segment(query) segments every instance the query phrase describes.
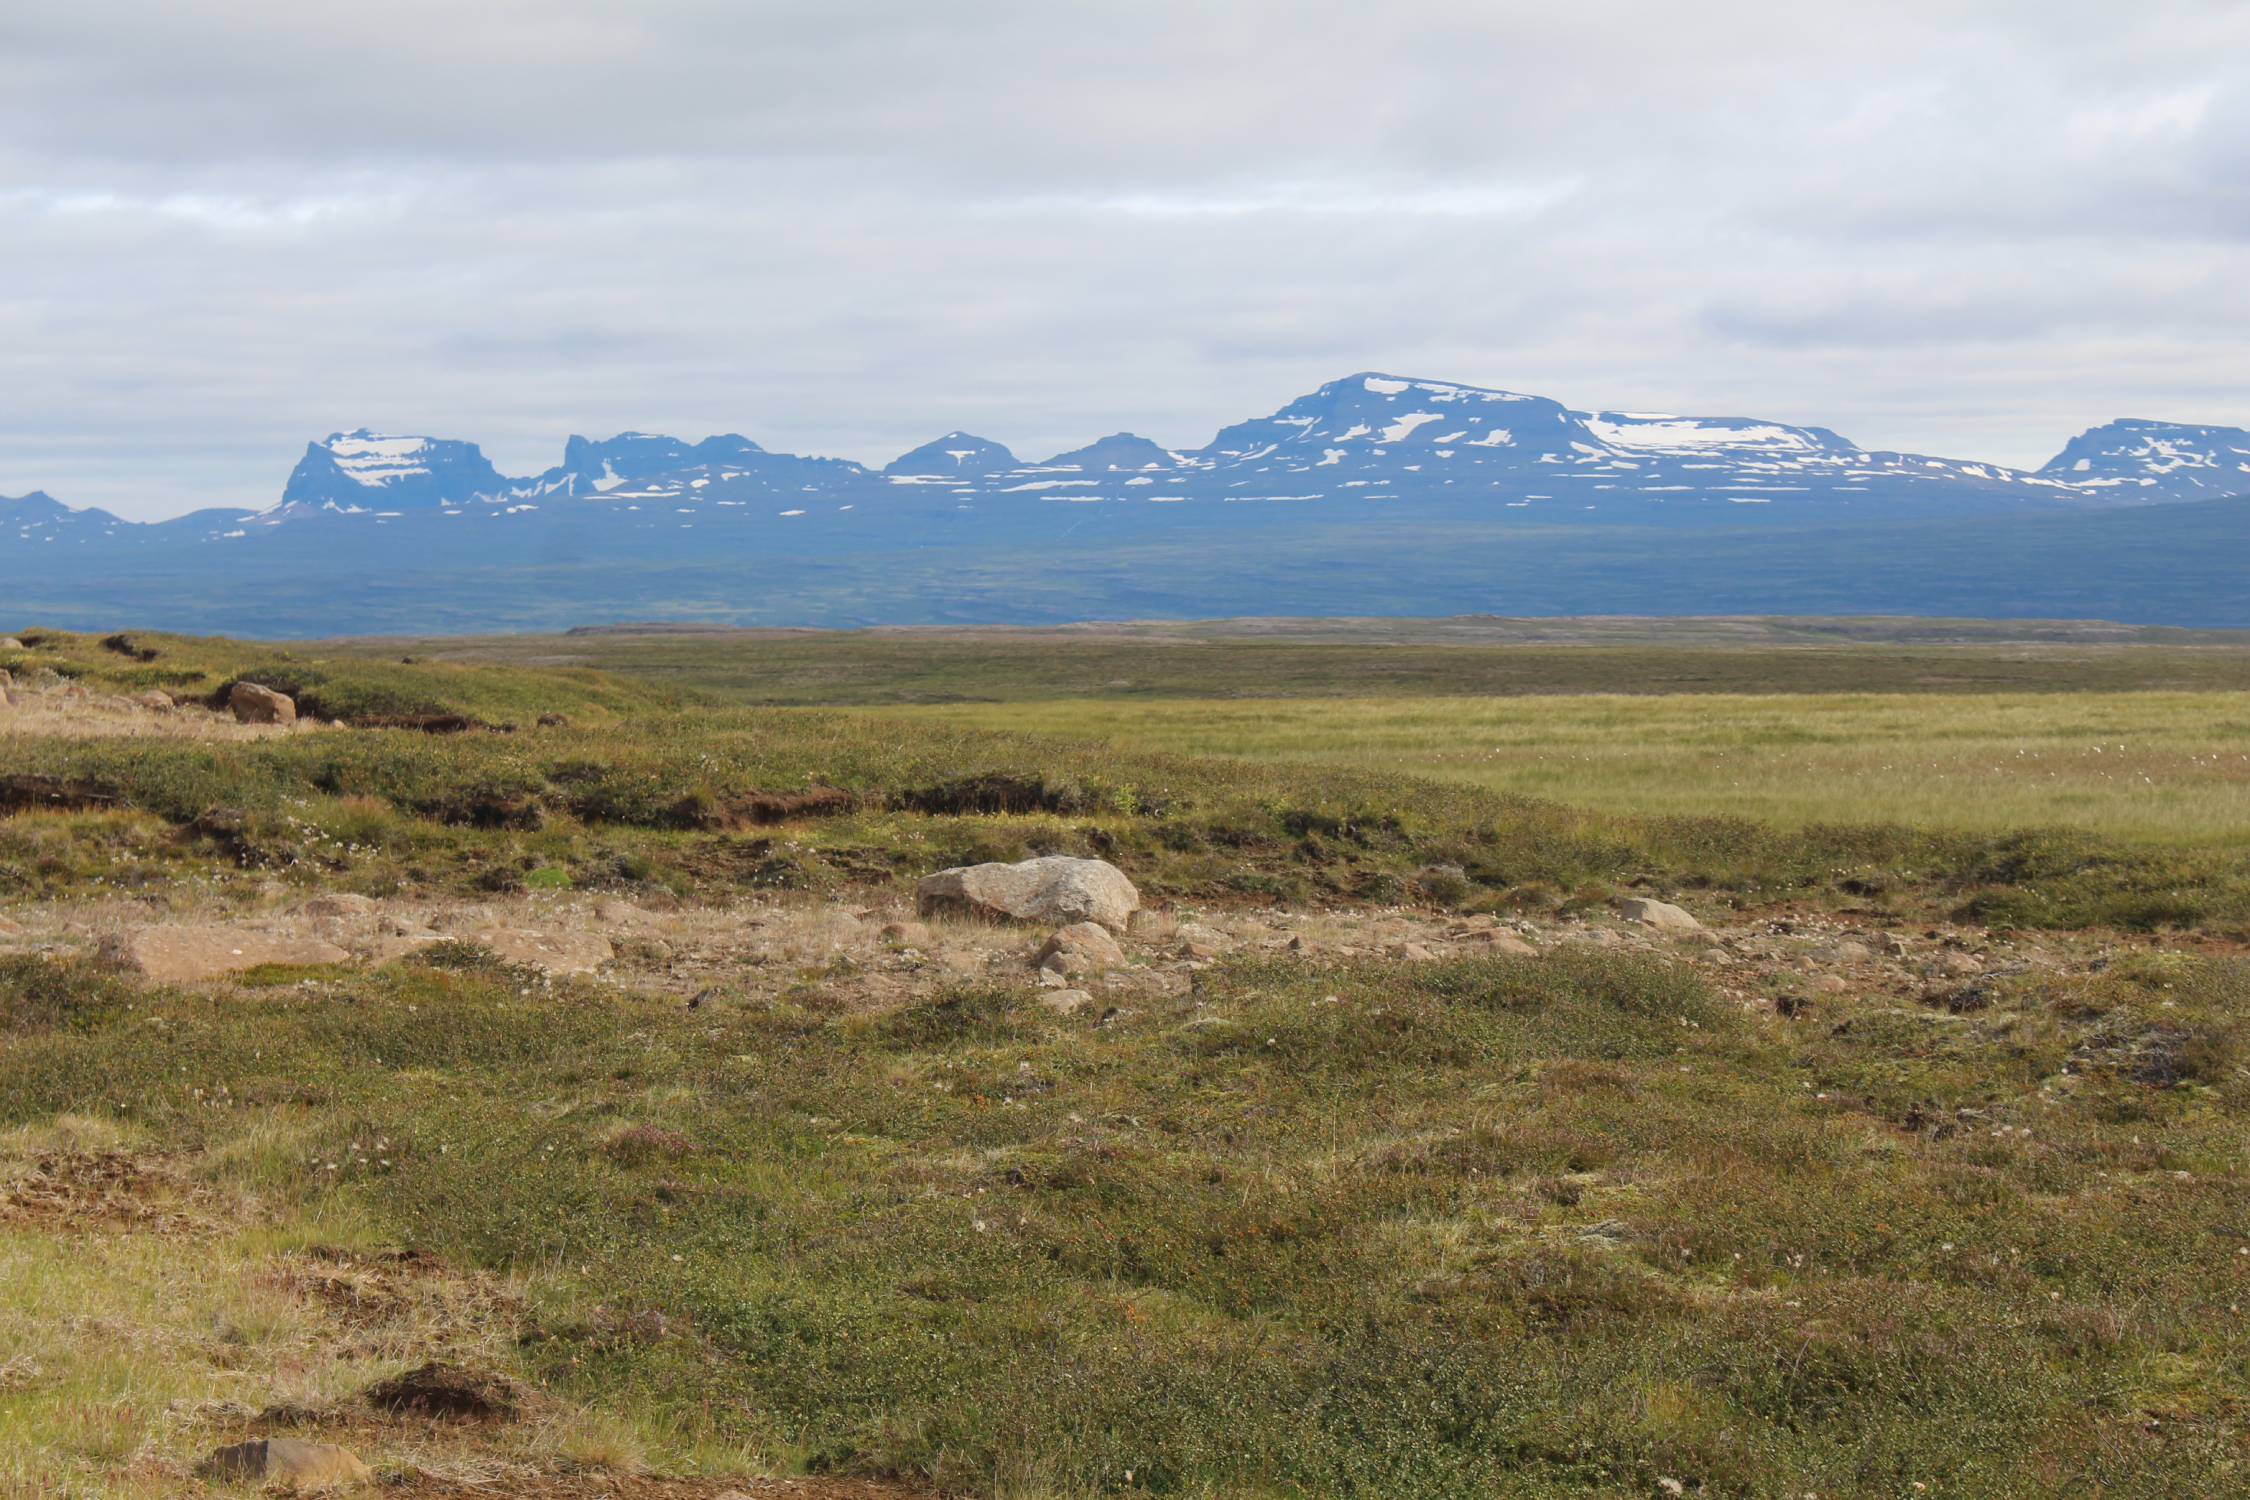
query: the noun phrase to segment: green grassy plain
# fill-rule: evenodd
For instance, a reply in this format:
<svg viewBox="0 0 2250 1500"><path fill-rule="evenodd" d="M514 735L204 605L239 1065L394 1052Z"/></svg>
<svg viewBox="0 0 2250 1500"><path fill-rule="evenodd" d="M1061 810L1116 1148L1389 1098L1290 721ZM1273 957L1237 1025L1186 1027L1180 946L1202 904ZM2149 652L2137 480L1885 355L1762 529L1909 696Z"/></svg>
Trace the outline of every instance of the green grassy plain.
<svg viewBox="0 0 2250 1500"><path fill-rule="evenodd" d="M1898 823L1925 829L2003 830L2061 826L2137 841L2242 848L2250 839L2250 693L2087 692L2063 693L1720 694L1120 701L1093 699L892 710L959 724L1104 741L1133 749L1433 778L1584 807L1644 815L1726 815L1782 825Z"/></svg>
<svg viewBox="0 0 2250 1500"><path fill-rule="evenodd" d="M2007 692L2250 691L2250 633L2028 623L1817 620L1515 621L1469 618L1437 621L1256 621L1036 630L792 631L708 629L598 630L562 635L340 642L319 649L377 660L408 654L434 662L604 670L738 704L815 706L1102 700L1632 694L1907 692L1962 695Z"/></svg>

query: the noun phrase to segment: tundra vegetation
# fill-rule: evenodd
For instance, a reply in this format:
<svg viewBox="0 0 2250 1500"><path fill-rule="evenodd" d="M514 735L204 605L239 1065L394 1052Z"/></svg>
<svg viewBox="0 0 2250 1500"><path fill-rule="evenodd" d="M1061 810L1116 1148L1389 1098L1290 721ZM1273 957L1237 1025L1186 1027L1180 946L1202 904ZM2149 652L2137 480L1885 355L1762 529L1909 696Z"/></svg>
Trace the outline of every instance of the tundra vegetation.
<svg viewBox="0 0 2250 1500"><path fill-rule="evenodd" d="M2242 1178L2250 1093L2250 854L2242 835L2244 684L2228 643L1638 648L1616 642L1460 649L1423 641L645 637L290 647L26 629L0 661L0 1372L0 1485L27 1495L226 1494L246 1483L196 1469L228 1445L274 1439L348 1447L397 1495L906 1496L2237 1495L2250 1480L2250 1196ZM915 881L941 867L1054 853L1114 863L1145 903L1111 958L1039 970L1051 934L913 911ZM196 981L151 978L136 940L183 930L286 937L336 961L255 965ZM296 724L238 723L237 682L288 695ZM1141 691L1151 648L1180 657L1179 692ZM1655 899L1700 919L1677 930L1631 919ZM1865 667L1885 697L1834 696Z"/></svg>

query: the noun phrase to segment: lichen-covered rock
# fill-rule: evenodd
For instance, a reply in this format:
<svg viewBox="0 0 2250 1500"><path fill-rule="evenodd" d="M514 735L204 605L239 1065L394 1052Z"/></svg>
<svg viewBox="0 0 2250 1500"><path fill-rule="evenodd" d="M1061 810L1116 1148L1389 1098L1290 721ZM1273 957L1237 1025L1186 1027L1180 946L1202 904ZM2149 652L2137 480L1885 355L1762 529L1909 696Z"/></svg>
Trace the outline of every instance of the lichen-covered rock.
<svg viewBox="0 0 2250 1500"><path fill-rule="evenodd" d="M1619 912L1628 920L1663 931L1685 933L1699 933L1705 931L1704 925L1691 914L1676 905L1648 898L1631 898L1620 903Z"/></svg>
<svg viewBox="0 0 2250 1500"><path fill-rule="evenodd" d="M917 889L917 907L921 915L964 915L993 919L1060 924L1093 922L1114 933L1122 933L1140 902L1138 892L1121 871L1104 861L1062 856L1049 856L1016 863L991 863L947 869L923 878Z"/></svg>

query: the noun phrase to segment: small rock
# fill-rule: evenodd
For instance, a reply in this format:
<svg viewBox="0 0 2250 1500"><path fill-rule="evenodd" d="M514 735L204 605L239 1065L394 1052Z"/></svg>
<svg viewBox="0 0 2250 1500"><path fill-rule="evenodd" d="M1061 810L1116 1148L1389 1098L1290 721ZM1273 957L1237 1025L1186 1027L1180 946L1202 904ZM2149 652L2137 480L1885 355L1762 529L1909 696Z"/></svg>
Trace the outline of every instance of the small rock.
<svg viewBox="0 0 2250 1500"><path fill-rule="evenodd" d="M1036 955L1041 968L1068 974L1097 972L1123 965L1127 956L1109 931L1096 923L1085 922L1063 928L1050 936Z"/></svg>
<svg viewBox="0 0 2250 1500"><path fill-rule="evenodd" d="M1178 940L1176 951L1182 957L1207 960L1221 956L1234 946L1234 938L1219 929L1195 922L1183 922L1176 925L1175 934Z"/></svg>
<svg viewBox="0 0 2250 1500"><path fill-rule="evenodd" d="M1672 904L1647 898L1630 898L1619 903L1618 910L1625 919L1666 932L1697 933L1705 931L1704 925L1684 909Z"/></svg>
<svg viewBox="0 0 2250 1500"><path fill-rule="evenodd" d="M1463 944L1473 950L1515 957L1536 957L1539 949L1512 933L1500 930L1477 930L1464 935Z"/></svg>
<svg viewBox="0 0 2250 1500"><path fill-rule="evenodd" d="M1040 1005L1051 1012L1061 1015L1075 1014L1089 1004L1092 997L1088 991L1074 988L1050 989L1038 997Z"/></svg>
<svg viewBox="0 0 2250 1500"><path fill-rule="evenodd" d="M235 683L229 694L228 705L238 722L249 724L292 724L297 718L296 704L289 696L258 684L245 681Z"/></svg>
<svg viewBox="0 0 2250 1500"><path fill-rule="evenodd" d="M832 946L845 946L855 942L864 935L864 927L860 920L848 912L831 909L822 915L816 925L817 934Z"/></svg>
<svg viewBox="0 0 2250 1500"><path fill-rule="evenodd" d="M946 869L924 878L917 887L917 908L920 915L958 914L993 919L1063 923L1094 922L1115 933L1122 933L1140 903L1138 892L1121 871L1104 861L1062 856L1049 856L1012 864L992 863Z"/></svg>
<svg viewBox="0 0 2250 1500"><path fill-rule="evenodd" d="M367 1465L346 1449L336 1445L285 1438L265 1438L220 1448L198 1469L201 1477L240 1481L280 1482L301 1491L365 1484L374 1478Z"/></svg>
<svg viewBox="0 0 2250 1500"><path fill-rule="evenodd" d="M160 983L195 983L267 965L325 965L349 962L350 954L338 946L315 940L280 937L237 927L183 926L146 926L111 935L100 946L102 960Z"/></svg>

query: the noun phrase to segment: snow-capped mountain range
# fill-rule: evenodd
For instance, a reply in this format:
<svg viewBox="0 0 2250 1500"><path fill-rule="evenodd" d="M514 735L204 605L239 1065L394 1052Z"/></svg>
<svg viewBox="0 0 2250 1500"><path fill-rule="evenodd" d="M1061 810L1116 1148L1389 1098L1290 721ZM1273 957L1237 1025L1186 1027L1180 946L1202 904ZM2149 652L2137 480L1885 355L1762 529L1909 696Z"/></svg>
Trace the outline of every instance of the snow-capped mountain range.
<svg viewBox="0 0 2250 1500"><path fill-rule="evenodd" d="M1024 499L1091 504L1412 499L1436 495L1567 518L1590 511L1632 512L1653 507L1845 504L1864 509L1937 501L1952 508L2173 501L2250 494L2250 430L2123 419L2080 435L2036 472L1938 457L1866 451L1830 430L1769 421L1570 409L1546 398L1443 382L1364 373L1332 382L1269 415L1226 427L1201 449L1169 450L1126 431L1039 462L1024 462L998 442L957 430L909 452L877 471L848 460L775 453L733 433L693 442L647 433L568 439L561 464L535 477L502 476L472 441L351 431L309 443L274 505L137 526L96 510L73 510L40 493L0 504L0 543L58 540L93 546L131 532L192 530L217 541L315 517L396 520L414 512L470 508L525 517L564 501L597 504L622 512L658 505L684 510L878 503L909 490L950 496L955 508Z"/></svg>
<svg viewBox="0 0 2250 1500"><path fill-rule="evenodd" d="M1057 570L1057 548L1178 548L1213 567L1287 552L1293 567L1348 573L1371 536L1421 549L1458 574L1471 599L1506 537L1653 531L1679 538L1824 533L1916 523L2080 515L2250 496L2250 431L2129 419L2083 433L2040 469L1862 449L1834 431L1767 420L1570 409L1550 398L1364 372L1328 383L1267 415L1225 427L1203 447L1174 451L1128 431L1034 462L987 438L955 430L876 469L848 460L773 452L738 434L692 441L644 432L567 440L560 464L536 476L502 475L472 441L356 430L309 443L274 503L137 524L38 494L0 502L0 597L38 583L62 600L120 596L129 574L225 569L245 593L332 576L345 594L382 589L404 614L438 568L474 568L482 576L597 561L616 570L720 569L697 609L763 619L774 590L821 578L892 581L945 555L935 588L971 567ZM1288 591L1214 588L1174 607L1212 615L1289 608ZM1129 601L1149 595L1148 581L1117 562L1110 596ZM671 606L662 593L631 593L613 607L654 615ZM870 606L870 624L900 615Z"/></svg>

